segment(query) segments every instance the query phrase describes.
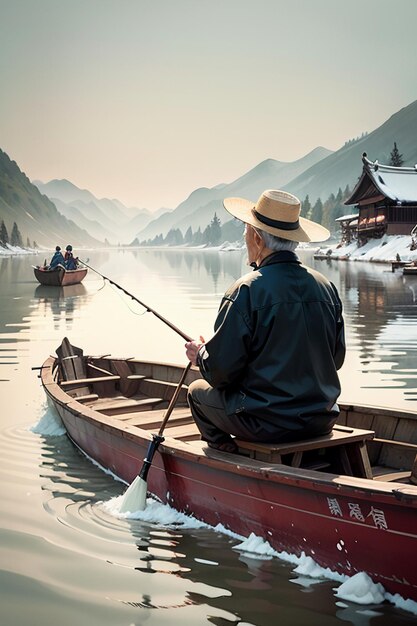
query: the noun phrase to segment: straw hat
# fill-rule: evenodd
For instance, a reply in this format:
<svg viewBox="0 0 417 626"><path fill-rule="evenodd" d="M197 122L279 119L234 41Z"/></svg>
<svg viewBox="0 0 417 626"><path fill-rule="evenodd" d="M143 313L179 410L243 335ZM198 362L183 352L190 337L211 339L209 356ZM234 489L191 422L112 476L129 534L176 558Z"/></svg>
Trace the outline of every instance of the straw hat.
<svg viewBox="0 0 417 626"><path fill-rule="evenodd" d="M321 242L329 238L330 232L324 227L310 220L300 217L300 202L298 198L287 192L279 190L265 190L256 203L242 198L227 198L223 200L224 207L230 214L248 224L274 235L288 240L300 242Z"/></svg>

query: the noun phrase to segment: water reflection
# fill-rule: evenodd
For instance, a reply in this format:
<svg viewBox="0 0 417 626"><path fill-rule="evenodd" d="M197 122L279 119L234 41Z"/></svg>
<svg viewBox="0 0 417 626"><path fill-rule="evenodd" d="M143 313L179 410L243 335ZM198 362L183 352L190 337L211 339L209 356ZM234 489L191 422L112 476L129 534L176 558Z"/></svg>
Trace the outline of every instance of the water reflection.
<svg viewBox="0 0 417 626"><path fill-rule="evenodd" d="M81 307L85 302L87 298L87 289L82 283L74 285L60 287L40 285L35 289L34 296L38 301L38 315L46 317L52 314L55 330L58 330L63 320L65 321L66 329L71 330L75 309Z"/></svg>
<svg viewBox="0 0 417 626"><path fill-rule="evenodd" d="M63 334L70 331L73 342L95 353L106 352L179 362L184 358L182 343L174 333L116 289L110 287L91 271L83 284L60 288L41 286L34 282L31 260L24 258L0 259L0 296L3 304L0 313L0 342L9 342L9 353L13 355L13 343L31 342L31 347L38 350L37 363L60 343ZM315 261L311 250L303 249L298 252L303 261L326 275L337 287L343 302L346 322L348 352L345 366L341 370L343 400L411 409L410 400L417 401L417 277L392 273L388 265L357 262ZM194 336L210 336L221 296L231 283L248 270L245 251L221 252L210 250L170 249L92 251L90 264L148 304L188 334ZM4 353L5 366L14 360ZM49 344L45 349L39 339Z"/></svg>
<svg viewBox="0 0 417 626"><path fill-rule="evenodd" d="M156 266L159 272L167 277L180 275L185 277L191 282L196 283L201 291L210 290L221 297L225 281L231 283L235 281L241 274L249 269L245 264L245 256L241 251L227 252L220 252L212 250L174 250L133 250L133 256L139 264L143 264L154 271Z"/></svg>
<svg viewBox="0 0 417 626"><path fill-rule="evenodd" d="M339 263L340 294L343 301L349 329L349 339L348 348L357 350L361 366L360 370L362 374L371 374L370 380L362 379L360 387L369 389L394 387L401 388L404 400L417 399L416 381L417 373L416 367L417 359L417 311L416 300L411 281L407 283L401 273L393 273L385 266L359 263ZM377 381L375 374L380 374Z"/></svg>

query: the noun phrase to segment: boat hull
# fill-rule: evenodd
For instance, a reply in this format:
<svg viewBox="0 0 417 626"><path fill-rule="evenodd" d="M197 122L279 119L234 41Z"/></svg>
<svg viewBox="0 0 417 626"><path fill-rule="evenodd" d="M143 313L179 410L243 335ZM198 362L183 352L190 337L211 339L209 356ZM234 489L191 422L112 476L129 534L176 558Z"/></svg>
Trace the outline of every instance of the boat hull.
<svg viewBox="0 0 417 626"><path fill-rule="evenodd" d="M67 286L81 283L87 273L87 268L81 268L74 270L65 270L62 266L52 270L44 269L40 267L34 267L34 274L39 283L46 286Z"/></svg>
<svg viewBox="0 0 417 626"><path fill-rule="evenodd" d="M258 461L217 452L204 447L194 449L186 443L167 437L154 459L148 478L148 490L163 502L215 526L219 523L238 534L247 537L252 532L268 541L274 549L300 555L304 553L312 557L319 565L349 576L361 571L367 572L375 582L381 582L388 591L417 601L417 573L412 556L417 551L417 488L399 484L379 483L372 480L335 475ZM57 410L73 442L92 458L128 483L132 481L141 469L151 435L137 427L123 426L109 416L104 416L72 399L52 381L52 361L44 365L42 376L45 391Z"/></svg>

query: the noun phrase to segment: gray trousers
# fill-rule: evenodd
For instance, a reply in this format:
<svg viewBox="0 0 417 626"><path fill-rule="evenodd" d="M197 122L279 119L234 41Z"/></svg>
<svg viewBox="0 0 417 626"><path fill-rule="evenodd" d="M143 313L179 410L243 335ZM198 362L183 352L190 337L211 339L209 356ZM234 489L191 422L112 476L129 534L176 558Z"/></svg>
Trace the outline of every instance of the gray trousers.
<svg viewBox="0 0 417 626"><path fill-rule="evenodd" d="M199 379L191 383L188 392L188 403L197 426L201 433L203 440L217 444L231 441L231 435L247 441L270 442L276 443L280 442L291 441L308 436L315 436L315 433L311 433L307 430L290 430L280 425L278 415L276 425L258 418L245 414L226 414L222 391L213 388L204 379ZM329 420L327 417L327 425L321 427L323 433L317 432L317 434L323 434L330 431L333 424L329 424Z"/></svg>

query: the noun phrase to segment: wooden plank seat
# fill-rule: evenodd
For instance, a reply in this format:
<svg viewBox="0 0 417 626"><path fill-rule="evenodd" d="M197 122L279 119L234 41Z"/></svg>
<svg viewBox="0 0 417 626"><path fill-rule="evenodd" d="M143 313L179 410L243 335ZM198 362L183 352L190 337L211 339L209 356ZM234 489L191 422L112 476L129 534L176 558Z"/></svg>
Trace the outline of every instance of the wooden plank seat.
<svg viewBox="0 0 417 626"><path fill-rule="evenodd" d="M64 389L70 387L77 387L95 384L95 383L112 382L117 381L121 378L118 376L109 375L111 376L89 377L85 378L72 380L62 381L60 386Z"/></svg>
<svg viewBox="0 0 417 626"><path fill-rule="evenodd" d="M87 369L82 349L78 348L70 343L68 338L64 338L61 344L56 351L58 359L58 369L60 376L60 386L68 392L76 400L82 402L86 402L94 400L99 397L97 393L93 393L91 388L94 384L103 383L114 382L120 378L113 376L110 372L87 363L89 367L105 376L88 377L87 373Z"/></svg>
<svg viewBox="0 0 417 626"><path fill-rule="evenodd" d="M111 363L111 367L116 375L120 376L120 380L118 383L118 387L121 393L125 396L130 397L136 394L139 388L139 384L145 377L144 375L140 375L133 373L129 364L127 361L115 359Z"/></svg>
<svg viewBox="0 0 417 626"><path fill-rule="evenodd" d="M276 463L282 463L297 467L307 467L317 465L318 461L327 461L323 467L328 465L336 471L353 476L372 478L372 472L367 452L366 442L374 437L374 431L335 426L330 434L309 439L285 443L267 443L249 442L236 438L235 440L239 448L240 453L255 459Z"/></svg>
<svg viewBox="0 0 417 626"><path fill-rule="evenodd" d="M89 394L78 396L72 396L73 398L79 402L87 402L91 401L96 400L99 398L98 394L92 393L90 394Z"/></svg>
<svg viewBox="0 0 417 626"><path fill-rule="evenodd" d="M154 398L147 397L139 398L127 398L123 396L118 397L100 398L96 401L88 405L93 409L110 416L123 414L140 411L146 411L161 403L165 402L163 398L154 397Z"/></svg>
<svg viewBox="0 0 417 626"><path fill-rule="evenodd" d="M157 409L150 412L139 412L123 413L116 416L118 420L122 420L132 426L136 426L144 430L153 431L158 431L167 409ZM174 426L180 425L193 424L194 420L188 407L184 407L182 408L174 408L169 418L168 426Z"/></svg>
<svg viewBox="0 0 417 626"><path fill-rule="evenodd" d="M140 384L140 392L149 395L157 395L169 401L173 395L177 387L177 383L175 382L162 381L157 379L145 377ZM188 385L183 384L178 396L176 404L179 405L187 405L187 397Z"/></svg>

